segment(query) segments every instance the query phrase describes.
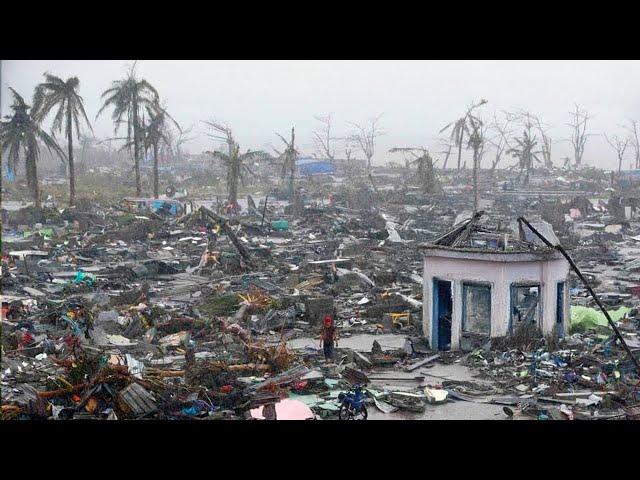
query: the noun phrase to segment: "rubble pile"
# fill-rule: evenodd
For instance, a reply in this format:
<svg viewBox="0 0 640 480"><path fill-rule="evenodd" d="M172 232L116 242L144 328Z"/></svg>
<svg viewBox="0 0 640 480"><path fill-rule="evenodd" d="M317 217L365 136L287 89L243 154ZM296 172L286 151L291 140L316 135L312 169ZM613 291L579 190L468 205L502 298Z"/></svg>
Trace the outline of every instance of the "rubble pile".
<svg viewBox="0 0 640 480"><path fill-rule="evenodd" d="M340 407L339 394L357 384L364 385L372 418L412 418L459 401L504 406L505 418L596 419L638 418L640 377L605 323L579 310L566 338L518 338L466 352L433 351L422 336L422 257L416 244L434 240L468 217L471 194L464 180L442 175L440 193L427 196L394 172L378 172L379 190L337 179L331 184L309 180L291 202L274 190L270 195L249 194L239 214L209 199L183 199L174 211L165 196L151 209L140 198L113 204L87 202L61 211L50 206L37 213L26 207L3 214L2 251L2 419L189 419L336 418ZM633 352L640 352L640 279L634 258L640 250L640 224L621 196L605 195L603 184L593 181L581 185L563 178L531 178L531 192L510 189L506 173L496 172L497 192L481 200L492 213L489 227L507 233L519 214L548 220L609 307L623 308L616 320ZM318 344L322 320L328 315L334 319L340 336L333 363L325 362ZM594 304L577 279L572 279L571 304L590 310ZM446 370L464 371L474 378L452 379Z"/></svg>

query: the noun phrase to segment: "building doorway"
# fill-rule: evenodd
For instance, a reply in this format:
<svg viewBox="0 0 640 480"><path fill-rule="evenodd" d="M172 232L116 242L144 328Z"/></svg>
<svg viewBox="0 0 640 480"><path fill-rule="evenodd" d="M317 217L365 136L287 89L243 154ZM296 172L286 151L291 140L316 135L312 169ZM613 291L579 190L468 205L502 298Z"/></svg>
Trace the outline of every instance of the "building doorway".
<svg viewBox="0 0 640 480"><path fill-rule="evenodd" d="M431 341L433 349L444 350L451 350L451 344L452 303L452 282L434 279L433 290L433 305L432 328L432 336Z"/></svg>
<svg viewBox="0 0 640 480"><path fill-rule="evenodd" d="M556 325L557 333L559 338L564 338L564 314L565 282L557 282L557 292L556 315Z"/></svg>

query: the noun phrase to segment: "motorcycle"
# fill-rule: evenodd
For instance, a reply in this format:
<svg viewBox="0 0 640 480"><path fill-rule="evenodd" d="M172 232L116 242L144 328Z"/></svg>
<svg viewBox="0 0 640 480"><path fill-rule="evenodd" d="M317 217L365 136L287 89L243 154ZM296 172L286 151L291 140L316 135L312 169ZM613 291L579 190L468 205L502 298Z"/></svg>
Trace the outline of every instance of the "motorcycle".
<svg viewBox="0 0 640 480"><path fill-rule="evenodd" d="M361 385L355 385L352 389L345 393L339 393L338 398L340 405L338 416L339 420L367 420L368 414L365 403L366 397Z"/></svg>

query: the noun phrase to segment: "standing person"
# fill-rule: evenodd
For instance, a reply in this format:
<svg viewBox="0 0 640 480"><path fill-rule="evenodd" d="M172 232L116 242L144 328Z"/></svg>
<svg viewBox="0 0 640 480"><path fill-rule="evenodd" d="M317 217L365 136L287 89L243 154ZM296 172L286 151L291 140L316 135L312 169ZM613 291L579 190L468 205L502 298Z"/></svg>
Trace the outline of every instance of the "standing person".
<svg viewBox="0 0 640 480"><path fill-rule="evenodd" d="M337 330L330 315L324 316L323 326L321 332L320 347L322 345L326 363L330 363L333 359L333 354L334 346L337 346L338 335L337 334Z"/></svg>

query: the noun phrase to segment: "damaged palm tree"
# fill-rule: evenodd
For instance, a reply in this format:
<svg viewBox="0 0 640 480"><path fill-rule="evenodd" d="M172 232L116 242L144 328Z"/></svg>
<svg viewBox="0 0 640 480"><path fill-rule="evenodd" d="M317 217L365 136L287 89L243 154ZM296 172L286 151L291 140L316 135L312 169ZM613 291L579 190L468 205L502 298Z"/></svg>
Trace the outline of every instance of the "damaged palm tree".
<svg viewBox="0 0 640 480"><path fill-rule="evenodd" d="M154 109L159 102L159 95L155 88L146 80L136 78L135 62L125 79L112 82L112 86L102 94L103 104L97 114L96 118L108 107L113 107L112 118L115 124L115 133L124 122L127 127L127 142L133 146L134 156L134 166L136 186L136 195L141 197L142 191L140 173L140 161L143 148L144 130L141 116L146 108Z"/></svg>
<svg viewBox="0 0 640 480"><path fill-rule="evenodd" d="M518 159L519 177L524 173L524 184L528 186L530 175L534 167L534 162L543 163L539 157L541 151L536 149L538 144L536 136L532 132L534 127L532 117L527 111L524 115L514 114L513 118L522 122L523 130L522 138L514 138L515 145L507 151L511 156Z"/></svg>
<svg viewBox="0 0 640 480"><path fill-rule="evenodd" d="M170 141L167 135L169 120L173 123L180 132L181 130L179 124L169 114L166 109L158 104L151 107L147 107L147 113L149 117L149 121L144 128L144 142L145 150L151 148L153 156L153 194L154 198L158 198L159 194L158 157L160 144L170 145Z"/></svg>
<svg viewBox="0 0 640 480"><path fill-rule="evenodd" d="M0 152L7 154L9 167L15 172L22 152L25 163L27 180L27 184L32 193L35 208L40 209L41 205L37 169L37 162L40 156L40 142L46 146L51 153L55 153L63 160L64 152L52 137L44 131L30 113L30 107L24 100L13 88L9 87L14 99L13 103L10 107L13 111L13 115L5 116L5 120L0 121Z"/></svg>
<svg viewBox="0 0 640 480"><path fill-rule="evenodd" d="M367 175L374 190L377 192L377 189L373 180L371 161L375 152L375 142L377 137L383 135L384 133L377 124L381 116L380 114L378 117L370 120L368 125L362 126L358 124L352 124L357 130L357 132L350 135L349 138L362 152L366 158L367 166Z"/></svg>
<svg viewBox="0 0 640 480"><path fill-rule="evenodd" d="M541 153L544 164L545 167L550 169L553 168L553 163L551 157L551 150L552 140L548 134L548 129L540 120L537 116L533 116L536 128L540 136L541 140Z"/></svg>
<svg viewBox="0 0 640 480"><path fill-rule="evenodd" d="M431 194L440 193L442 190L440 183L436 177L433 160L428 150L423 147L396 147L389 150L390 153L403 152L413 155L413 160L407 160L408 164L417 166L417 178L425 194Z"/></svg>
<svg viewBox="0 0 640 480"><path fill-rule="evenodd" d="M437 153L444 155L444 158L442 166L442 170L446 170L448 163L454 144L449 138L439 140L442 146L443 150Z"/></svg>
<svg viewBox="0 0 640 480"><path fill-rule="evenodd" d="M58 108L52 124L52 132L59 132L63 131L63 120L64 122L64 133L67 138L68 150L69 180L69 205L75 205L75 169L73 147L73 128L75 127L76 138L80 139L79 117L81 117L92 132L92 128L84 109L82 97L78 94L79 82L78 77L70 77L65 81L54 75L45 72L45 81L36 87L32 112L34 118L39 124L54 108Z"/></svg>
<svg viewBox="0 0 640 480"><path fill-rule="evenodd" d="M468 148L473 149L473 171L474 213L478 211L479 197L478 175L479 175L480 164L486 142L484 122L479 118L469 114L468 117L469 129Z"/></svg>
<svg viewBox="0 0 640 480"><path fill-rule="evenodd" d="M296 162L298 154L297 150L295 148L295 131L293 126L291 132L291 138L289 142L281 135L277 133L276 134L283 142L287 148L279 155L282 161L281 180L288 178L288 194L290 198L292 197L294 188L294 182L296 170Z"/></svg>
<svg viewBox="0 0 640 480"><path fill-rule="evenodd" d="M457 163L457 170L461 170L461 157L464 140L465 135L469 135L469 128L468 123L469 116L473 110L487 103L486 99L482 99L476 104L472 104L467 110L464 116L448 124L439 131L440 134L451 128L450 138L454 145L458 148Z"/></svg>
<svg viewBox="0 0 640 480"><path fill-rule="evenodd" d="M243 169L249 171L244 162L266 158L266 152L260 151L248 151L244 154L240 154L240 146L234 139L231 128L227 125L216 121L206 121L202 122L208 125L213 129L213 133L207 135L220 142L227 149L226 153L219 150L205 152L221 162L225 165L227 172L228 205L232 211L238 211L238 205L237 200L238 194L238 185L241 178Z"/></svg>

